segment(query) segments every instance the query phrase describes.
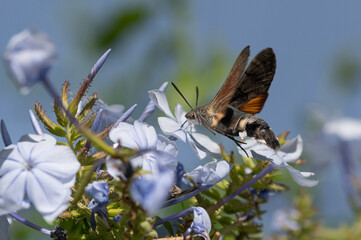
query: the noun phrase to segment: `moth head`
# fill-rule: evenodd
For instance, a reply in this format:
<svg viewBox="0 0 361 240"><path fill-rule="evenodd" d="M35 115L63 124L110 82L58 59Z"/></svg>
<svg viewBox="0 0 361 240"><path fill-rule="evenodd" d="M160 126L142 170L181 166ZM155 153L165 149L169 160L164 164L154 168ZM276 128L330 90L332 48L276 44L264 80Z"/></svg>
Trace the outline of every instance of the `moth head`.
<svg viewBox="0 0 361 240"><path fill-rule="evenodd" d="M197 111L192 110L190 111L184 116L188 119L186 120L192 123L197 124L199 123L198 116L196 112Z"/></svg>

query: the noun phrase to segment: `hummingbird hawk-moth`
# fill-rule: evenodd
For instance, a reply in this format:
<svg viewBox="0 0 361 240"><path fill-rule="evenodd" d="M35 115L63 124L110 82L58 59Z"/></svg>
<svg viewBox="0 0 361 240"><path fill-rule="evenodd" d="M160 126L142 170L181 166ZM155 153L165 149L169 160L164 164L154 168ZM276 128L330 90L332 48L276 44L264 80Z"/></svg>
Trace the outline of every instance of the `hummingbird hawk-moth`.
<svg viewBox="0 0 361 240"><path fill-rule="evenodd" d="M280 145L275 135L267 123L262 119L254 115L261 111L268 96L268 90L275 74L276 66L276 59L274 51L270 48L264 49L250 62L249 66L245 69L250 53L248 45L240 54L236 60L227 78L216 95L210 103L198 107L192 108L174 84L173 85L192 109L186 115L187 121L202 125L208 130L217 132L233 140L241 148L242 139L247 136L266 143L272 149L277 150ZM239 136L241 141L236 140L234 136ZM198 87L197 89L197 103L198 101Z"/></svg>

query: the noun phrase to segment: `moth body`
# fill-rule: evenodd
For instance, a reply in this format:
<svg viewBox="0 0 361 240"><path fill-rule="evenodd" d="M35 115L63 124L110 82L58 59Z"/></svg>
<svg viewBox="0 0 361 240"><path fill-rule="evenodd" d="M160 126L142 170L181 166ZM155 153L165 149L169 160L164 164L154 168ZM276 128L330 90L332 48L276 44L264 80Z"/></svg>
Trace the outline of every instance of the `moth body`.
<svg viewBox="0 0 361 240"><path fill-rule="evenodd" d="M212 117L207 114L207 110L208 104L195 108L186 114L187 120L195 124L199 124L212 131L212 130L228 137L237 137L239 136L241 140L247 136L253 138L257 140L266 143L270 147L276 151L280 146L278 141L275 135L267 123L262 119L254 115L243 112L230 106L229 106L225 115L219 122L216 126L211 126L216 119L216 117Z"/></svg>
<svg viewBox="0 0 361 240"><path fill-rule="evenodd" d="M261 111L268 97L268 90L275 74L276 66L276 58L275 54L271 48L267 48L261 51L250 63L246 69L249 53L249 45L240 53L227 78L216 95L210 103L199 107L194 108L186 114L187 120L193 123L199 124L211 131L214 131L226 136L234 141L238 146L242 148L239 143L242 142L234 139L235 135L241 137L241 141L246 136L265 142L272 149L277 150L280 145L275 135L267 123L262 119L254 115ZM186 100L179 90L177 90L182 96Z"/></svg>

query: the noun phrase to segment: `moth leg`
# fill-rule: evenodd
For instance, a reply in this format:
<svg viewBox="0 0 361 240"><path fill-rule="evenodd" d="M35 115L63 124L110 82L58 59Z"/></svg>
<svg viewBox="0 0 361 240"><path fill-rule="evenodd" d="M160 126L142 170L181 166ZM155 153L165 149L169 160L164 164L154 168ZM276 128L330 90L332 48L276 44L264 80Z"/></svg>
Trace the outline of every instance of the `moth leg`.
<svg viewBox="0 0 361 240"><path fill-rule="evenodd" d="M228 138L235 142L237 146L241 148L246 155L248 159L249 157L249 156L247 152L245 150L241 145L242 144L247 144L242 141L238 140L237 141L234 137L227 135L226 135Z"/></svg>

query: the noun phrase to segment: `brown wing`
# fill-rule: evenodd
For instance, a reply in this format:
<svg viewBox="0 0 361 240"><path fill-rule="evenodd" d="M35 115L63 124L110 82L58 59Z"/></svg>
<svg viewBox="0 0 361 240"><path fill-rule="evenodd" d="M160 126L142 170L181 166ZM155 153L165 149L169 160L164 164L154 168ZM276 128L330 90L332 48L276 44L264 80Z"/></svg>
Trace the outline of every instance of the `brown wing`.
<svg viewBox="0 0 361 240"><path fill-rule="evenodd" d="M267 98L268 94L268 90L275 74L276 66L276 58L274 52L270 47L261 51L251 62L242 76L236 91L235 91L229 104L233 107L242 111L253 114L260 112Z"/></svg>
<svg viewBox="0 0 361 240"><path fill-rule="evenodd" d="M225 116L228 106L236 91L240 83L242 74L243 73L248 60L249 54L249 46L245 47L236 60L226 80L214 98L209 105L207 109L207 113L211 116L216 118L216 119L211 126L216 126L221 119Z"/></svg>

